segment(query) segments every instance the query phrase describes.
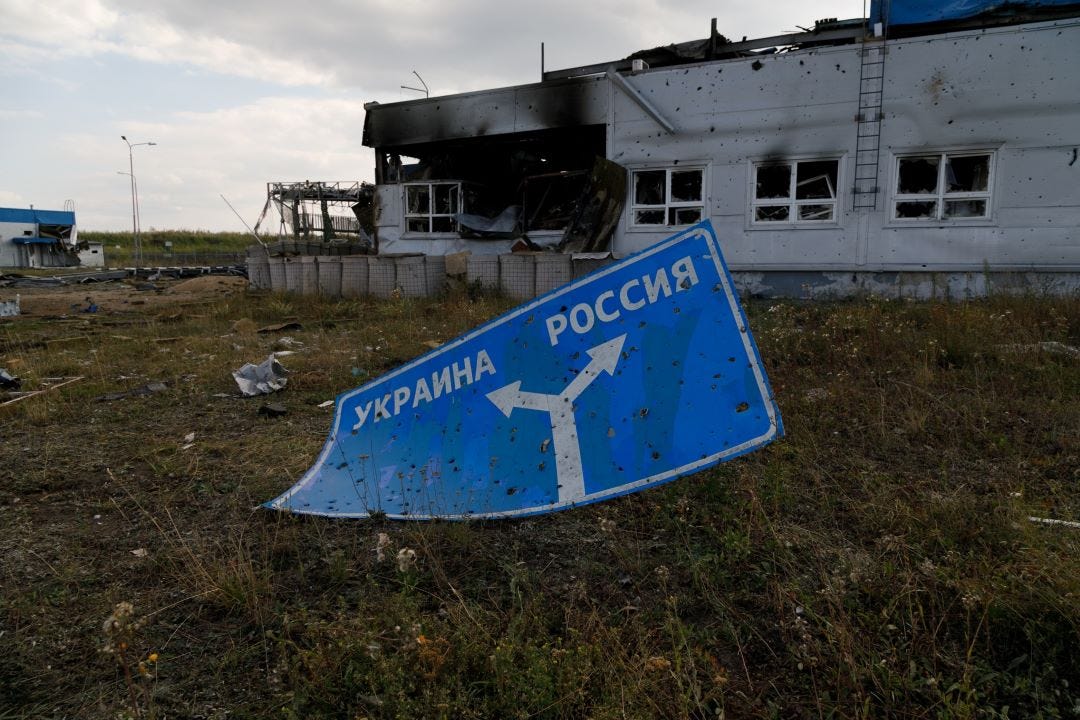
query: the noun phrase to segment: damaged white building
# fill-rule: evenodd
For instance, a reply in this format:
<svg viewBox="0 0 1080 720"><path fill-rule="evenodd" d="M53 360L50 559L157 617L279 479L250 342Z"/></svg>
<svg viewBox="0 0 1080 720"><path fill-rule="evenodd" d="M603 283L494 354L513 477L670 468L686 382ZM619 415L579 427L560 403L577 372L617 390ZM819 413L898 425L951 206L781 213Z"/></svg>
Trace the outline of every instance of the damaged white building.
<svg viewBox="0 0 1080 720"><path fill-rule="evenodd" d="M42 268L76 266L81 264L74 210L42 210L31 208L0 208L0 267L31 268Z"/></svg>
<svg viewBox="0 0 1080 720"><path fill-rule="evenodd" d="M1080 289L1080 5L1049 0L1023 2L896 0L872 3L869 19L819 21L811 32L731 43L714 29L702 40L642 51L622 60L545 73L536 84L367 107L363 142L376 150L376 240L380 253L506 253L523 247L630 254L704 219L712 220L735 278L749 291L775 295L844 294L860 291L915 294L982 294L1006 286L1065 293Z"/></svg>

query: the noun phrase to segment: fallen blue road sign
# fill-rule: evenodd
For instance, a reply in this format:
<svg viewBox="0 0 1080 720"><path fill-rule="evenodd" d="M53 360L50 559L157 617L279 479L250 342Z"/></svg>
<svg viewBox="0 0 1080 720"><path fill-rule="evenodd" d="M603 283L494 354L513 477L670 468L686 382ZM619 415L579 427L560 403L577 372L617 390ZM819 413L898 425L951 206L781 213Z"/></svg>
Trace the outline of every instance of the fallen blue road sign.
<svg viewBox="0 0 1080 720"><path fill-rule="evenodd" d="M338 397L332 431L316 463L292 488L266 505L271 509L339 517L385 516L402 519L452 519L527 516L591 503L657 485L759 448L782 435L781 418L711 225L704 222L647 249L525 304L372 382Z"/></svg>

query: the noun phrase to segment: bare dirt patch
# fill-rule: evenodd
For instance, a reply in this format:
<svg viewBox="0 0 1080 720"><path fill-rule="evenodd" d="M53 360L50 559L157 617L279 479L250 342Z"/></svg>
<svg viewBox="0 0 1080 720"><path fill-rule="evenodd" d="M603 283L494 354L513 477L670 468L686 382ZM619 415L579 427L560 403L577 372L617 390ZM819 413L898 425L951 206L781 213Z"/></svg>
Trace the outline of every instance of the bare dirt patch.
<svg viewBox="0 0 1080 720"><path fill-rule="evenodd" d="M247 287L247 280L241 277L208 275L181 280L129 281L77 284L49 287L0 288L0 301L13 300L18 294L23 315L34 317L91 314L86 312L92 305L97 307L95 312L108 314L153 312L165 307L182 307L186 305L203 303L212 299L245 291Z"/></svg>

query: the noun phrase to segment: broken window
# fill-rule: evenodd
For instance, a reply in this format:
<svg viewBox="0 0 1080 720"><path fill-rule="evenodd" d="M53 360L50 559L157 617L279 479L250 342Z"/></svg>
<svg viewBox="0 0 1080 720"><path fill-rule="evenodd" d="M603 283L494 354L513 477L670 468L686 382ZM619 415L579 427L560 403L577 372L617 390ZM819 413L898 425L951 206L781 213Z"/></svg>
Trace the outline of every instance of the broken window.
<svg viewBox="0 0 1080 720"><path fill-rule="evenodd" d="M771 162L754 165L753 223L798 223L835 222L839 164L837 159Z"/></svg>
<svg viewBox="0 0 1080 720"><path fill-rule="evenodd" d="M665 226L684 226L700 222L704 217L704 170L700 168L669 168L632 171L632 224L638 226L660 225Z"/></svg>
<svg viewBox="0 0 1080 720"><path fill-rule="evenodd" d="M477 238L534 231L563 231L580 202L586 179L596 157L604 157L607 131L603 124L431 141L394 147L376 148L378 184L400 183L402 209L396 221L404 232L415 237L427 233L459 233L462 237ZM517 217L513 229L492 234L480 228L511 217ZM395 236L388 228L387 238ZM406 136L411 131L401 128Z"/></svg>
<svg viewBox="0 0 1080 720"><path fill-rule="evenodd" d="M897 157L895 194L893 200L894 220L934 220L972 218L987 218L989 213L991 153L980 152L976 153L940 153Z"/></svg>
<svg viewBox="0 0 1080 720"><path fill-rule="evenodd" d="M455 232L457 228L454 216L461 211L460 206L461 185L455 182L431 182L429 183L408 183L404 184L405 198L405 215L406 231L416 233L430 233Z"/></svg>
<svg viewBox="0 0 1080 720"><path fill-rule="evenodd" d="M523 183L524 229L528 231L561 230L565 228L578 203L588 178L588 173L584 170L577 170L533 175L525 178Z"/></svg>

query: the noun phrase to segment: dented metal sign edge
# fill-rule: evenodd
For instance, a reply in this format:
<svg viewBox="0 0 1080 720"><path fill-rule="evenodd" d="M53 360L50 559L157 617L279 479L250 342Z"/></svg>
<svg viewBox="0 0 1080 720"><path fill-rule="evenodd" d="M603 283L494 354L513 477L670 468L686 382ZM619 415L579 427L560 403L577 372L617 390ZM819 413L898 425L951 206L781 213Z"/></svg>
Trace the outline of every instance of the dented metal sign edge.
<svg viewBox="0 0 1080 720"><path fill-rule="evenodd" d="M669 482L764 446L783 435L782 420L746 318L711 223L704 221L657 244L536 298L485 323L433 350L423 354L371 382L343 393L337 397L330 435L314 464L292 487L276 498L264 504L263 508L334 518L367 518L375 516L398 520L451 520L492 519L535 516L610 499ZM664 251L676 244L694 238L704 240L722 288L726 310L738 328L741 347L753 376L756 391L768 420L768 428L764 433L691 462L621 485L534 507L498 511L437 514L383 512L378 510L362 512L309 508L298 509L289 506L290 499L310 486L317 478L338 444L337 436L348 424L343 416L349 399L381 385L391 385L395 379L416 367L455 350L497 326L508 323L563 295Z"/></svg>

